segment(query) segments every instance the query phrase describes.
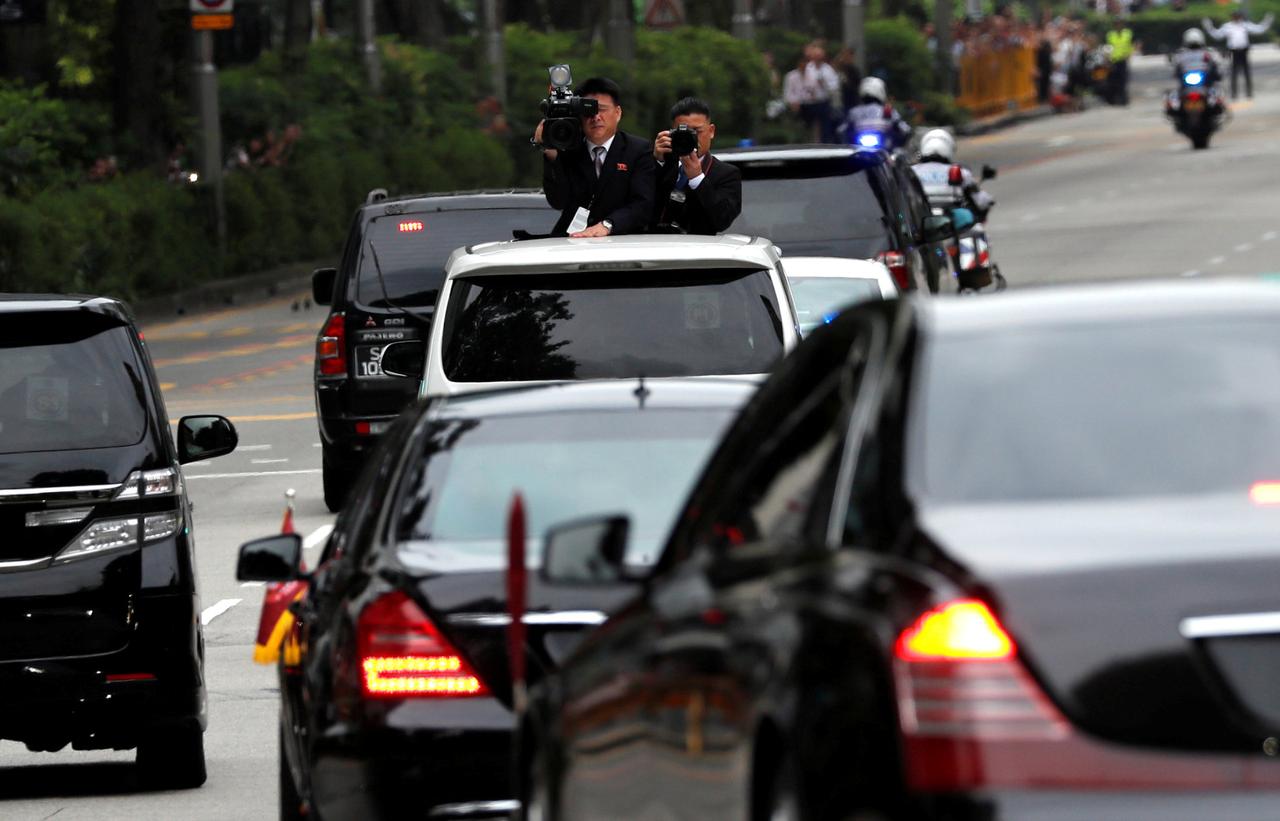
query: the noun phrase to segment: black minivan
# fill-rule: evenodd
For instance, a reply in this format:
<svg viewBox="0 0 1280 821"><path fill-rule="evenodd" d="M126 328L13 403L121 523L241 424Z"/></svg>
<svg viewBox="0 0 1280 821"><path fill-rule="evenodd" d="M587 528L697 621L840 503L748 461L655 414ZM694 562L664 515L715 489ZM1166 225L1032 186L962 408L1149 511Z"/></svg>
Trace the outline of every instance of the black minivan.
<svg viewBox="0 0 1280 821"><path fill-rule="evenodd" d="M230 453L238 442L233 425L222 416L190 416L180 419L176 446L145 343L126 306L112 299L80 296L0 294L0 738L21 742L34 751L135 748L142 783L159 787L196 787L205 781L203 734L206 723L204 651L194 565L191 507L184 488L180 464Z"/></svg>
<svg viewBox="0 0 1280 821"><path fill-rule="evenodd" d="M318 268L312 275L313 301L331 308L316 340L315 397L322 451L324 500L331 511L338 512L367 454L390 423L417 394L417 382L387 377L380 365L382 347L396 341L426 339L448 257L455 248L488 242L511 240L517 231L538 235L551 231L558 214L537 189L441 193L388 198L384 189L374 189L355 213L338 268Z"/></svg>

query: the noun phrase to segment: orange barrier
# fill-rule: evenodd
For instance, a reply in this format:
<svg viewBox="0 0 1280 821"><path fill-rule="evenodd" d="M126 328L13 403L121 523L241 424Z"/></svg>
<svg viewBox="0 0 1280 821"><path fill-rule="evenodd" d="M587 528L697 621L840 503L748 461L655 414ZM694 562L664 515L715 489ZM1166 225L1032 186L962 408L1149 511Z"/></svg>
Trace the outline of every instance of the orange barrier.
<svg viewBox="0 0 1280 821"><path fill-rule="evenodd" d="M1037 99L1035 81L1035 52L1031 46L1019 46L998 51L962 56L959 69L960 92L955 102L976 117L983 117L1035 106Z"/></svg>

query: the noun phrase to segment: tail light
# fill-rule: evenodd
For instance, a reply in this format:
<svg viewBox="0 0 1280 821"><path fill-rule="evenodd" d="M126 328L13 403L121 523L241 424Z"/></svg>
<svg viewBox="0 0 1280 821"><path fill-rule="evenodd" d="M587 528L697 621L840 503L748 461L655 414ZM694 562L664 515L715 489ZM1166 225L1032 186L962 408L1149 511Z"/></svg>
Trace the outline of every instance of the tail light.
<svg viewBox="0 0 1280 821"><path fill-rule="evenodd" d="M345 315L341 313L334 313L328 319L317 340L316 355L320 375L345 375L348 368L345 339Z"/></svg>
<svg viewBox="0 0 1280 821"><path fill-rule="evenodd" d="M906 255L897 251L887 251L877 255L877 260L886 266L900 290L908 290L910 285L910 274Z"/></svg>
<svg viewBox="0 0 1280 821"><path fill-rule="evenodd" d="M1280 783L1275 767L1254 768L1243 754L1229 761L1221 754L1169 754L1095 740L1077 732L1022 664L1014 640L984 602L972 599L951 600L923 614L897 638L894 648L894 674L906 778L912 789L931 793L1007 788L1042 788L1146 790L1167 788L1242 789Z"/></svg>
<svg viewBox="0 0 1280 821"><path fill-rule="evenodd" d="M1186 95L1186 99L1189 101L1199 101L1203 99L1203 95L1198 92L1191 92Z"/></svg>
<svg viewBox="0 0 1280 821"><path fill-rule="evenodd" d="M461 697L487 695L487 689L465 661L418 606L404 592L396 591L380 596L362 611L357 624L357 645L360 661L362 694L368 698Z"/></svg>

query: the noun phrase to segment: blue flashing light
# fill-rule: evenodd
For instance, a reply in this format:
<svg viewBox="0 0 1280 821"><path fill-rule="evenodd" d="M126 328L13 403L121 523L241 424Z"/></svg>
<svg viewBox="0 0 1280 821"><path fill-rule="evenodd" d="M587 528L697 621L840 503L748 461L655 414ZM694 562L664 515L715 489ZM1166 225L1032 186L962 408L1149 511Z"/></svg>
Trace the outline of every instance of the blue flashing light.
<svg viewBox="0 0 1280 821"><path fill-rule="evenodd" d="M752 138L741 138L738 143L738 147L755 147L755 140Z"/></svg>
<svg viewBox="0 0 1280 821"><path fill-rule="evenodd" d="M822 317L824 324L830 324L839 314L839 312L827 312L829 313L824 313Z"/></svg>
<svg viewBox="0 0 1280 821"><path fill-rule="evenodd" d="M870 132L857 134L856 141L859 146L867 148L877 148L881 147L882 141L881 137L878 133Z"/></svg>
<svg viewBox="0 0 1280 821"><path fill-rule="evenodd" d="M1184 83L1189 86L1198 86L1202 84L1204 80L1204 74L1199 71L1191 71L1184 74L1183 79Z"/></svg>

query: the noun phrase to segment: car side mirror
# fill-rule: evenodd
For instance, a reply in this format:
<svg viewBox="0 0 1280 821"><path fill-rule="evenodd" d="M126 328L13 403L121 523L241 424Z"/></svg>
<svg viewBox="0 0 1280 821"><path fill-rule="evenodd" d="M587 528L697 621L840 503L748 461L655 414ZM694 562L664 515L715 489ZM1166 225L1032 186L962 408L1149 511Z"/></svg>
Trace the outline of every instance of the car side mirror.
<svg viewBox="0 0 1280 821"><path fill-rule="evenodd" d="M961 207L951 209L951 215L950 219L955 231L963 231L973 226L977 222L976 217L972 210Z"/></svg>
<svg viewBox="0 0 1280 821"><path fill-rule="evenodd" d="M393 377L418 379L422 377L425 367L425 344L420 341L401 341L388 344L382 348L379 364L383 373Z"/></svg>
<svg viewBox="0 0 1280 821"><path fill-rule="evenodd" d="M334 289L336 284L337 270L331 267L315 269L312 273L312 301L318 305L330 305L333 300Z"/></svg>
<svg viewBox="0 0 1280 821"><path fill-rule="evenodd" d="M628 572L625 562L630 522L625 515L612 515L579 520L555 526L548 530L544 539L541 574L544 581L555 584L606 585L635 580Z"/></svg>
<svg viewBox="0 0 1280 821"><path fill-rule="evenodd" d="M179 463L184 464L225 455L233 451L238 446L238 433L228 418L218 415L183 416L178 422L178 447Z"/></svg>
<svg viewBox="0 0 1280 821"><path fill-rule="evenodd" d="M951 218L944 215L932 215L925 218L923 222L922 235L925 242L937 242L948 238L953 231Z"/></svg>
<svg viewBox="0 0 1280 821"><path fill-rule="evenodd" d="M989 165L984 164L981 170L981 176L982 180L986 180L995 179L997 175L997 169Z"/></svg>
<svg viewBox="0 0 1280 821"><path fill-rule="evenodd" d="M254 540L244 544L240 548L235 577L240 581L277 582L289 581L303 577L299 569L302 549L302 539L299 534L289 533Z"/></svg>

